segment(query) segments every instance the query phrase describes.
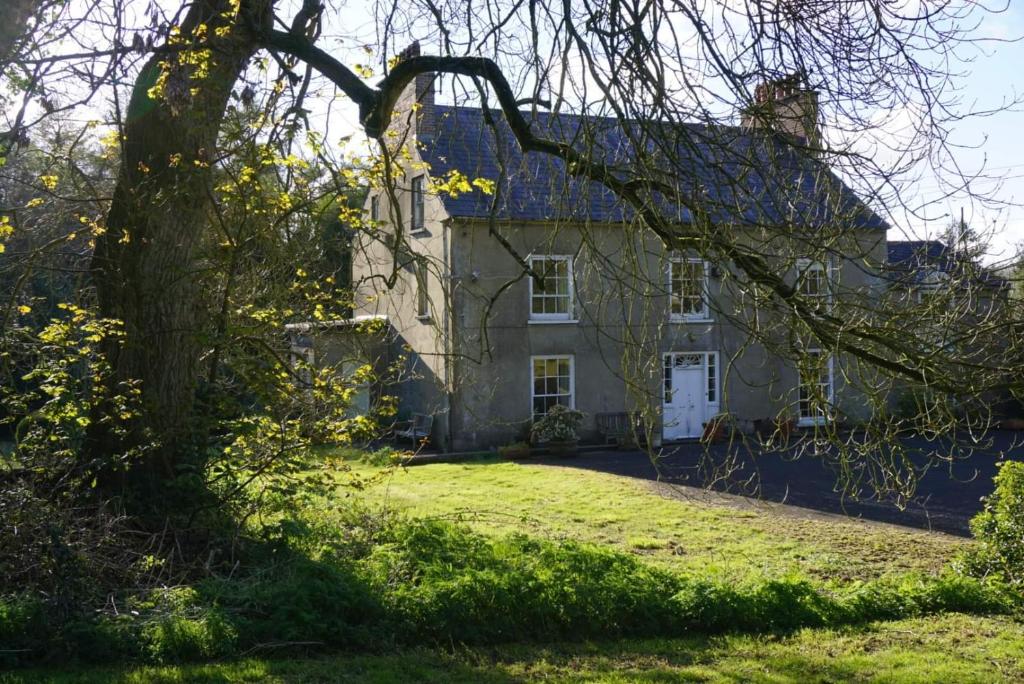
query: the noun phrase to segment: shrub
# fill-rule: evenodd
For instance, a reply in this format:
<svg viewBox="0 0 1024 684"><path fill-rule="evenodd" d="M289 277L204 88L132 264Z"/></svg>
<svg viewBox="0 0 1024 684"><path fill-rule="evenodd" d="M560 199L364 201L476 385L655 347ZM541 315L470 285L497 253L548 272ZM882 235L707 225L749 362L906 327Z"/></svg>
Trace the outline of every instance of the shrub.
<svg viewBox="0 0 1024 684"><path fill-rule="evenodd" d="M998 472L994 479L995 488L992 494L984 499L984 509L971 520L971 530L979 544L964 558L967 569L973 574L980 576L994 576L1004 581L1019 592L1024 590L1024 463L1011 461L1000 463Z"/></svg>
<svg viewBox="0 0 1024 684"><path fill-rule="evenodd" d="M832 600L805 580L797 578L783 578L741 586L734 586L701 579L688 579L683 589L672 597L672 602L678 611L680 618L687 629L700 632L793 630L802 627L821 626L834 621L836 613Z"/></svg>
<svg viewBox="0 0 1024 684"><path fill-rule="evenodd" d="M388 446L386 446L371 452L367 451L362 453L360 460L364 464L383 467L395 465L403 460L408 454Z"/></svg>
<svg viewBox="0 0 1024 684"><path fill-rule="evenodd" d="M198 592L192 588L180 587L156 592L157 615L146 624L142 631L142 638L146 652L155 662L169 662L192 661L231 654L234 650L236 635L234 628L217 608L202 600Z"/></svg>
<svg viewBox="0 0 1024 684"><path fill-rule="evenodd" d="M0 598L0 664L15 664L23 660L29 660L47 648L51 633L51 627L47 619L43 602L34 597L24 595Z"/></svg>
<svg viewBox="0 0 1024 684"><path fill-rule="evenodd" d="M533 424L531 435L534 442L549 442L553 441L566 442L576 441L578 437L578 429L584 417L583 413L557 403L549 409L547 413Z"/></svg>

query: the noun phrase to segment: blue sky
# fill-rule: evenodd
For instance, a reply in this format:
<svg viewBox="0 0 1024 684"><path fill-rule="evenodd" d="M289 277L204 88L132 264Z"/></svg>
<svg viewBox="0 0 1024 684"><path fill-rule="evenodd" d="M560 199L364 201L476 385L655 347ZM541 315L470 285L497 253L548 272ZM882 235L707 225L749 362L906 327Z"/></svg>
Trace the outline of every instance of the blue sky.
<svg viewBox="0 0 1024 684"><path fill-rule="evenodd" d="M965 171L976 171L984 167L990 171L988 175L1002 177L1001 181L982 181L977 183L976 192L997 198L1001 206L984 206L963 193L944 199L933 176L926 172L919 185L921 196L936 203L927 214L936 216L929 222L910 222L891 231L890 240L905 237L932 237L946 226L952 217L959 217L961 205L971 227L985 227L992 235L992 259L1008 258L1020 242L1024 240L1024 166L1024 106L986 117L961 122L953 132L953 141L976 149L961 148L955 157ZM976 54L972 62L960 65L970 74L962 81L961 99L965 108L985 109L999 107L1002 101L1024 96L1024 42L988 42L980 48L987 54ZM1024 8L1013 4L1001 13L988 15L979 28L984 35L1006 40L1024 36Z"/></svg>

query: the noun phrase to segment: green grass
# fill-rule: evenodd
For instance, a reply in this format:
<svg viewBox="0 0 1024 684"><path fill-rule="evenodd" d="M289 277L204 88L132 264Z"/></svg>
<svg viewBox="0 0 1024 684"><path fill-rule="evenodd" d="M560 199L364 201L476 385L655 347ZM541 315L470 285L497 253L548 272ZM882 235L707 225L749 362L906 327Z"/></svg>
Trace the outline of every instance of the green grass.
<svg viewBox="0 0 1024 684"><path fill-rule="evenodd" d="M505 535L512 531L549 539L588 542L622 551L664 569L741 584L764 577L809 576L841 588L848 579L868 579L910 571L937 571L970 542L955 537L765 506L691 491L686 493L654 483L565 467L487 460L463 464L442 464L394 470L348 458L336 471L339 484L333 495L308 506L308 520L315 523L311 544L319 544L316 530L344 529L346 504L354 497L372 510L393 509L412 517L463 521L475 531L497 538L495 554L452 531L451 543L386 544L374 553L384 578L423 554L443 556L415 566L435 574L422 593L403 598L405 608L425 611L428 605L458 608L462 591L481 591L495 601L505 575L524 572L502 554L515 546ZM303 646L283 644L278 622L243 659L201 665L133 666L79 670L26 670L0 675L0 684L34 681L73 682L318 682L322 681L435 682L601 681L606 682L826 682L849 681L922 682L1024 681L1024 626L1010 618L948 613L919 618L764 635L689 636L684 638L468 647L429 649L312 658ZM291 602L308 587L304 581L282 590ZM334 640L332 648L351 648L350 642ZM487 613L476 617L494 622Z"/></svg>
<svg viewBox="0 0 1024 684"><path fill-rule="evenodd" d="M595 543L643 556L648 561L670 569L714 574L724 577L748 577L753 573L772 576L796 573L827 580L868 579L893 572L937 570L970 542L953 536L830 516L822 516L690 490L682 491L656 483L572 468L492 460L458 464L438 464L399 469L389 475L379 468L350 460L351 474L339 476L343 483L352 477L372 483L356 495L372 507L386 507L417 516L462 520L478 531L491 534L517 531L553 539L570 539ZM352 496L351 486L340 486L338 495Z"/></svg>
<svg viewBox="0 0 1024 684"><path fill-rule="evenodd" d="M780 638L743 636L607 642L549 646L512 646L484 649L459 649L453 652L415 650L391 654L284 660L253 658L223 663L191 666L102 669L73 673L38 670L0 675L1 683L42 682L85 684L104 682L144 683L212 682L465 682L498 683L532 681L561 682L750 682L778 684L789 682L1011 682L1024 680L1024 627L1006 618L981 618L952 614L939 617L876 624L850 630L805 630Z"/></svg>

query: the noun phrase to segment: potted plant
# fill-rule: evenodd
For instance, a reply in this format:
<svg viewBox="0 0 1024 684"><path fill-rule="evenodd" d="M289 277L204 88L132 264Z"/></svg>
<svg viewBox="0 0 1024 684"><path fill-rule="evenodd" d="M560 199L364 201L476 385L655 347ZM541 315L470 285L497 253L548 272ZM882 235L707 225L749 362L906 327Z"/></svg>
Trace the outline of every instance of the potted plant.
<svg viewBox="0 0 1024 684"><path fill-rule="evenodd" d="M774 422L775 434L779 435L780 441L784 443L788 442L789 437L797 429L797 421L788 411L784 410L775 416Z"/></svg>
<svg viewBox="0 0 1024 684"><path fill-rule="evenodd" d="M555 405L543 416L534 423L531 433L533 440L547 448L552 455L561 456L568 456L576 453L578 442L577 430L584 417L583 413L562 405Z"/></svg>
<svg viewBox="0 0 1024 684"><path fill-rule="evenodd" d="M707 444L721 442L725 437L729 427L730 417L728 413L721 413L714 416L705 423L703 432L700 442Z"/></svg>
<svg viewBox="0 0 1024 684"><path fill-rule="evenodd" d="M517 441L498 448L498 452L501 457L512 460L519 460L528 458L531 453L529 444L522 441Z"/></svg>

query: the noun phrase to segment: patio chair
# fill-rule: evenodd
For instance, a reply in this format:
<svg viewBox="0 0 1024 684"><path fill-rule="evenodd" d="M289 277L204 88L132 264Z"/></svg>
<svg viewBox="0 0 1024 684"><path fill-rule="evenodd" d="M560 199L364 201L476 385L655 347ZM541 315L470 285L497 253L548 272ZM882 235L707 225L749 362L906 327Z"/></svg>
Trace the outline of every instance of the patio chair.
<svg viewBox="0 0 1024 684"><path fill-rule="evenodd" d="M421 414L415 413L412 417L412 421L405 421L399 424L405 426L400 428L396 424L396 429L392 432L397 440L407 438L411 440L414 449L418 443L428 439L431 434L434 417L433 415Z"/></svg>

